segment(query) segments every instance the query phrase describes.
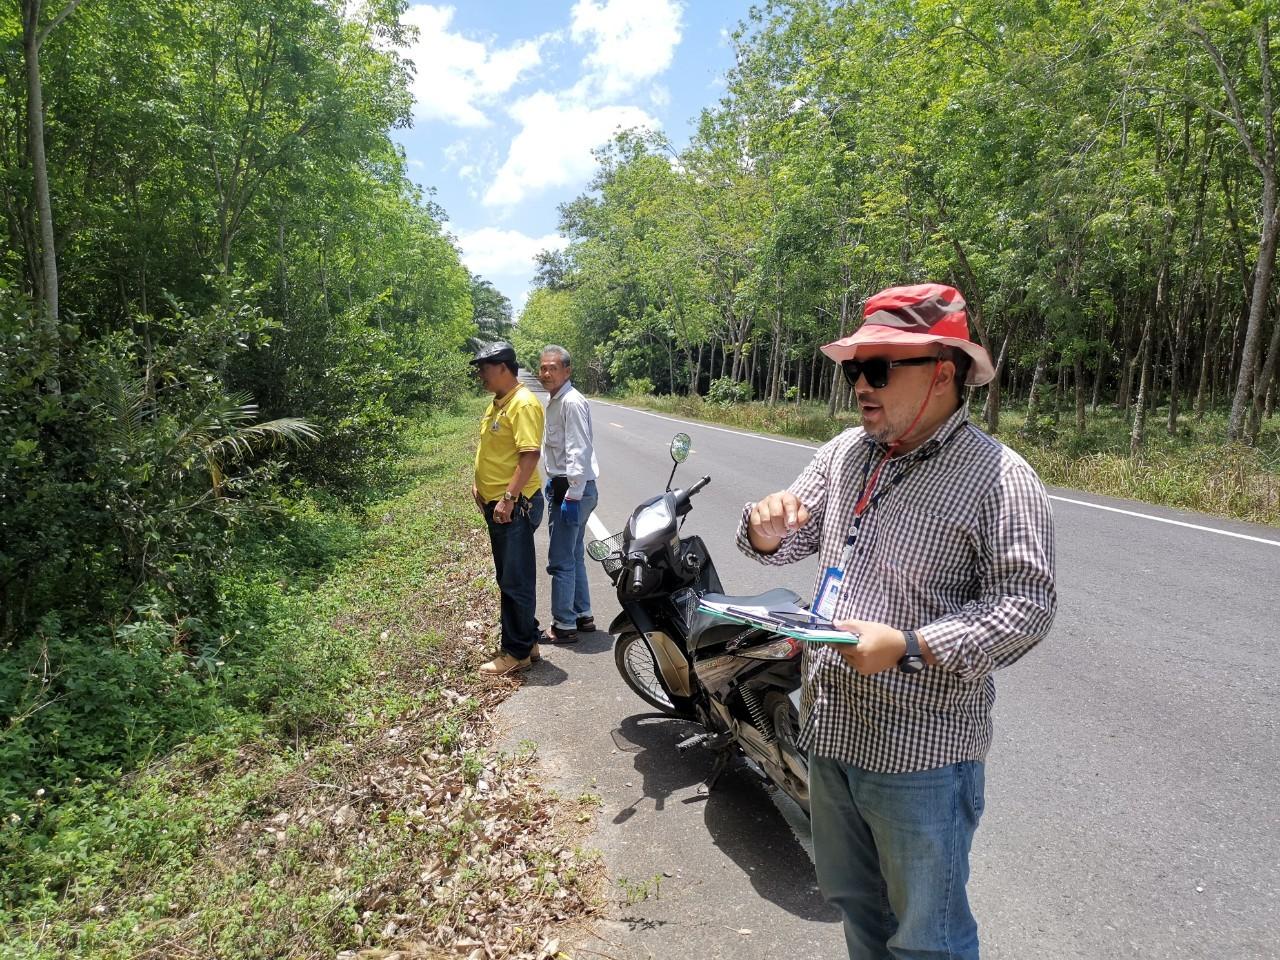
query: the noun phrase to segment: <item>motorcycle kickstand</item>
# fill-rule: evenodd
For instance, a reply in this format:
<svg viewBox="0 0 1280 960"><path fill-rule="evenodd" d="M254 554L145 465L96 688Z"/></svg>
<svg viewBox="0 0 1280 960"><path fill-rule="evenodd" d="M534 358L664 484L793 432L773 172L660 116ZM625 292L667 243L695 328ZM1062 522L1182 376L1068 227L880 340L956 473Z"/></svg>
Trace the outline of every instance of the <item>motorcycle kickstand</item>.
<svg viewBox="0 0 1280 960"><path fill-rule="evenodd" d="M707 797L721 776L729 766L733 758L733 751L730 745L717 750L712 771L699 787L697 793L698 797Z"/></svg>

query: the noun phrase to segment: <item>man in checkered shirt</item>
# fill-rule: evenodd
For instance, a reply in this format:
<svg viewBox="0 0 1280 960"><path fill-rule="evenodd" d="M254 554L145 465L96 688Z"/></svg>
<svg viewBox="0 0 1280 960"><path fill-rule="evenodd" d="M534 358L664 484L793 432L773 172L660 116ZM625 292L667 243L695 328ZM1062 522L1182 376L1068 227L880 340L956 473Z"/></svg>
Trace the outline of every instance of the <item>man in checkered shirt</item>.
<svg viewBox="0 0 1280 960"><path fill-rule="evenodd" d="M820 889L842 911L849 956L858 960L978 958L978 934L966 895L970 845L984 805L984 760L992 739L993 671L1016 661L1048 633L1056 608L1052 514L1042 482L1022 458L968 422L963 388L988 382L995 376L987 351L970 341L964 299L950 286L923 284L884 290L866 302L863 325L852 335L821 348L842 367L856 394L863 422L825 444L791 487L746 506L738 534L739 548L765 564L785 564L817 552L821 563L814 610L859 637L856 645L812 645L805 650L800 745L809 750L813 844Z"/></svg>

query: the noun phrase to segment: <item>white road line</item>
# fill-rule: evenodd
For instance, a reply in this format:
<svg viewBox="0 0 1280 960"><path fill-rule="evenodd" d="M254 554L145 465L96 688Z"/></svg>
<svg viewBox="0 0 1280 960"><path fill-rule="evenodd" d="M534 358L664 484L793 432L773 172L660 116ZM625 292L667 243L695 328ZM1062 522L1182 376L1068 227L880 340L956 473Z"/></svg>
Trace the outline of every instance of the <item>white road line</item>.
<svg viewBox="0 0 1280 960"><path fill-rule="evenodd" d="M705 429L764 440L771 442L807 449L818 449L813 445L790 441L764 436L758 434L715 426L697 421L692 421L660 415L655 413L604 401L593 398L591 402L626 409L631 412L640 414L671 422L696 426L701 429Z"/></svg>
<svg viewBox="0 0 1280 960"><path fill-rule="evenodd" d="M602 540L607 539L611 535L594 510L588 519L588 527L594 538Z"/></svg>
<svg viewBox="0 0 1280 960"><path fill-rule="evenodd" d="M1187 528L1279 547L1280 541L1240 533L1147 514L1099 504L1092 503L1054 495L1049 495L1049 499L1058 501L1126 515Z"/></svg>
<svg viewBox="0 0 1280 960"><path fill-rule="evenodd" d="M1280 547L1280 541L1158 516L1056 495L1048 494L1050 500L1106 511L1209 533ZM816 445L783 440L750 432L734 430L699 422L665 416L630 407L624 407L632 412L668 421L775 443L812 450L819 449ZM623 406L593 399L592 403L600 403L611 406Z"/></svg>

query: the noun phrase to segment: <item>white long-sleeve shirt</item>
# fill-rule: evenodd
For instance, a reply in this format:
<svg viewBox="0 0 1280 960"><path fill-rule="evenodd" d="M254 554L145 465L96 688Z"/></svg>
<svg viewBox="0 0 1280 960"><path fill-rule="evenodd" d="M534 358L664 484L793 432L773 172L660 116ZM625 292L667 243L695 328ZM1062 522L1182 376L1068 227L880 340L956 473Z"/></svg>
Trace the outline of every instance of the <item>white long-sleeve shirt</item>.
<svg viewBox="0 0 1280 960"><path fill-rule="evenodd" d="M589 401L570 382L566 381L548 403L540 467L551 477L563 476L569 480L567 499L577 500L582 498L587 482L598 478L599 470L593 444L593 434Z"/></svg>

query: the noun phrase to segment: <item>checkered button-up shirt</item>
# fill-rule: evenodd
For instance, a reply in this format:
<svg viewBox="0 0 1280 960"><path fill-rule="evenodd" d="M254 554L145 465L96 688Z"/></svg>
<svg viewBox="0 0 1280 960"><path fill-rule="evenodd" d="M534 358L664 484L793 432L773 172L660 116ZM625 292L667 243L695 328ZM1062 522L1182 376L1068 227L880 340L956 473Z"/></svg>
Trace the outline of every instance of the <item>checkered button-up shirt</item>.
<svg viewBox="0 0 1280 960"><path fill-rule="evenodd" d="M912 675L893 670L862 677L827 644L805 648L800 745L816 753L876 772L910 772L986 757L992 737L993 671L1016 661L1048 633L1056 608L1052 512L1043 486L1033 469L1019 456L969 423L963 406L924 445L887 462L880 473L876 501L863 513L833 617L881 622L897 629L915 629L940 662ZM840 565L865 479L884 455L885 448L856 427L827 442L788 489L811 511L810 523L784 539L775 553L766 556L753 549L746 533L751 504L746 505L738 533L739 549L765 564L786 564L818 552L820 561L819 584L827 568Z"/></svg>

